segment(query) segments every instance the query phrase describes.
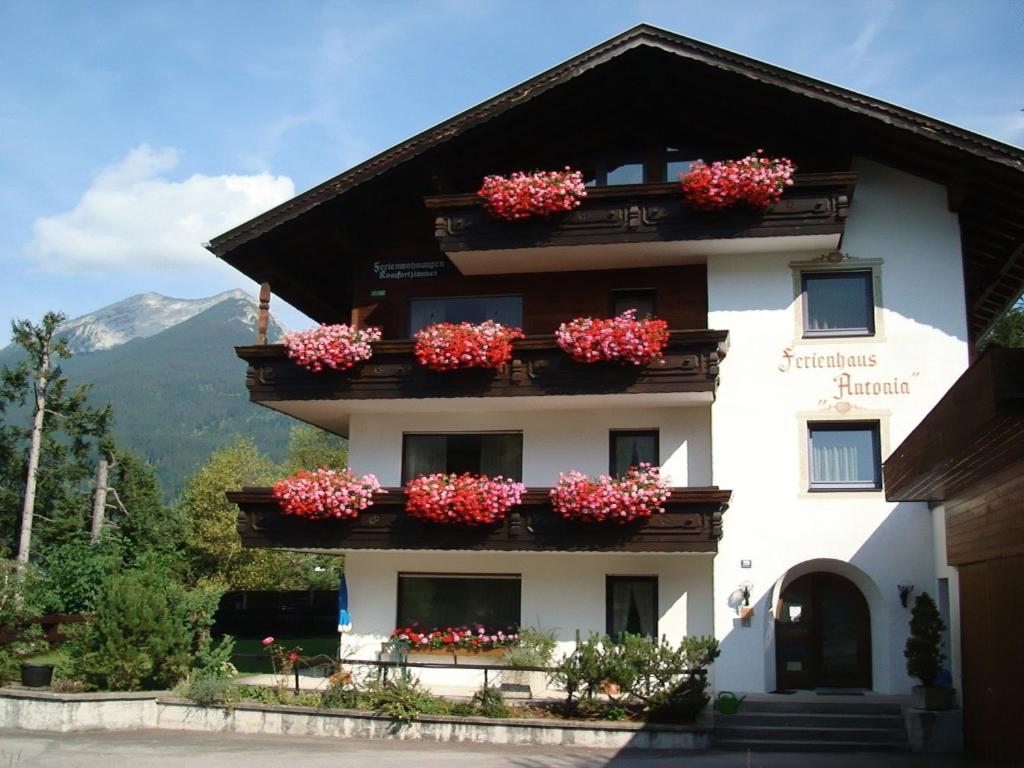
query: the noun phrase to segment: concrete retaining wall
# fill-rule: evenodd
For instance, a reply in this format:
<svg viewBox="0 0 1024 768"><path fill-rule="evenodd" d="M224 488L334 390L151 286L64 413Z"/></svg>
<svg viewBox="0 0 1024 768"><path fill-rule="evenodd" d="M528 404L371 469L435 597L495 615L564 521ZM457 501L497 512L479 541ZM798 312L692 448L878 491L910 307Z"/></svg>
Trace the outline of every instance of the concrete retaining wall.
<svg viewBox="0 0 1024 768"><path fill-rule="evenodd" d="M468 718L429 716L405 725L370 713L351 711L320 711L307 708L240 704L230 709L219 707L204 708L175 698L158 698L161 694L61 694L0 690L0 727L61 732L84 730L132 730L144 728L253 734L283 734L346 738L369 738L558 746L687 750L711 748L711 729L708 725L682 726L663 725L651 726L622 723L571 723L563 721Z"/></svg>

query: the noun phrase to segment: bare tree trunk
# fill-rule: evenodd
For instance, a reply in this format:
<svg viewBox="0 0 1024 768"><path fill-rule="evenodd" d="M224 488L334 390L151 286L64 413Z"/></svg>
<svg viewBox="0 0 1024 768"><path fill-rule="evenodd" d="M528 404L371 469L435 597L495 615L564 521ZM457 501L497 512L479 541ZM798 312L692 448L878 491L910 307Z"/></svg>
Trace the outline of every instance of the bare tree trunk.
<svg viewBox="0 0 1024 768"><path fill-rule="evenodd" d="M100 459L97 465L95 491L92 515L90 537L92 541L98 540L103 526L108 490L107 486L108 462L104 459Z"/></svg>
<svg viewBox="0 0 1024 768"><path fill-rule="evenodd" d="M45 413L47 377L50 354L49 339L43 352L35 386L35 411L28 460L28 466L21 520L21 528L17 560L19 567L29 562L36 490L36 485Z"/></svg>

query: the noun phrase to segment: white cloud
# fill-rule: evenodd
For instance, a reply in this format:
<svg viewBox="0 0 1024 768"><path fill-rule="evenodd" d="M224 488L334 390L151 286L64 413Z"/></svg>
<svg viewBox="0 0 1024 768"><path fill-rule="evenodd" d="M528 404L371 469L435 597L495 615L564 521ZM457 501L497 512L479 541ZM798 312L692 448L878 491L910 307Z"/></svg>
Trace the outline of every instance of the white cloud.
<svg viewBox="0 0 1024 768"><path fill-rule="evenodd" d="M130 151L122 160L102 170L71 211L35 219L34 236L27 247L27 253L44 271L71 274L94 270L173 270L210 266L214 258L201 244L295 195L291 178L267 174L207 176L199 173L178 181L166 177L179 163L179 153L173 148L156 149L144 144Z"/></svg>

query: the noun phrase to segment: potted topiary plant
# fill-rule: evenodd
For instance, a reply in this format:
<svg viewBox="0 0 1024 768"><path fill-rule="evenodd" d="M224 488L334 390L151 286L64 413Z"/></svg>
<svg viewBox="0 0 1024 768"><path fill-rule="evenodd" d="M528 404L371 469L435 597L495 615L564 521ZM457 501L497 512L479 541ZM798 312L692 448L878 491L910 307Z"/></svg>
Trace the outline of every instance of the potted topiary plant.
<svg viewBox="0 0 1024 768"><path fill-rule="evenodd" d="M922 684L913 688L913 707L928 710L944 710L956 708L955 690L950 687L939 687L934 684L941 669L941 664L945 657L941 650L941 635L945 627L935 603L928 593L922 592L915 600L910 623L910 636L905 644L904 655L907 660L907 671L910 676L918 679Z"/></svg>

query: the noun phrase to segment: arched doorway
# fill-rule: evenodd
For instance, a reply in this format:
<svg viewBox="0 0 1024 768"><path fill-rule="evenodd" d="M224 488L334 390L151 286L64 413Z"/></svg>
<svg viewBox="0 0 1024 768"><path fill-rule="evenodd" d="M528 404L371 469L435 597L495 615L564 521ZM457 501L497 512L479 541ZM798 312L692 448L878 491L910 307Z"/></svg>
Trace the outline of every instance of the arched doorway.
<svg viewBox="0 0 1024 768"><path fill-rule="evenodd" d="M833 573L813 572L794 579L782 592L775 620L776 662L776 681L779 689L850 688L872 688L872 677L870 612L863 594L850 580Z"/></svg>

